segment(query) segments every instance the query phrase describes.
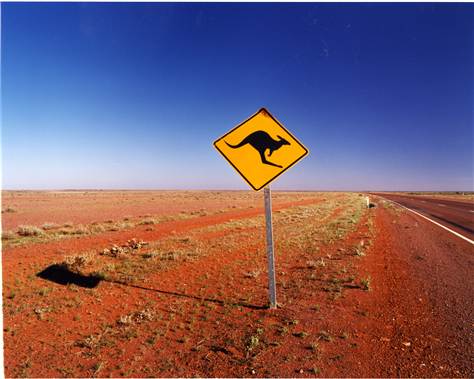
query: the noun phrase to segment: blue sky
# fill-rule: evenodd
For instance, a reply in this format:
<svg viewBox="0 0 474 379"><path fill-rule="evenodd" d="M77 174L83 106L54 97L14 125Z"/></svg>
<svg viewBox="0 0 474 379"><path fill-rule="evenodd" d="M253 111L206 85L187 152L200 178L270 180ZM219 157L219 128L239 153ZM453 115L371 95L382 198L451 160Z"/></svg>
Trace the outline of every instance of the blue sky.
<svg viewBox="0 0 474 379"><path fill-rule="evenodd" d="M214 140L264 106L309 148L310 155L274 182L273 189L336 190L473 190L473 157L474 5L420 4L198 4L2 3L2 21L2 153L3 189L109 188L116 189L245 189L250 188L212 147Z"/></svg>

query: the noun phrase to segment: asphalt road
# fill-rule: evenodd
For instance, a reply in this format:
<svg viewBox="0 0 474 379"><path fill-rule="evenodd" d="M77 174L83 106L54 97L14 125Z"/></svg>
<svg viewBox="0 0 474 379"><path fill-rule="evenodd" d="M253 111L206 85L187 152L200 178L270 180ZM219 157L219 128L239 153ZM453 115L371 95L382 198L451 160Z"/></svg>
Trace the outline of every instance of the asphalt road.
<svg viewBox="0 0 474 379"><path fill-rule="evenodd" d="M416 211L449 228L474 241L474 202L459 201L442 199L432 197L379 193L372 193L374 194L396 202L406 207Z"/></svg>

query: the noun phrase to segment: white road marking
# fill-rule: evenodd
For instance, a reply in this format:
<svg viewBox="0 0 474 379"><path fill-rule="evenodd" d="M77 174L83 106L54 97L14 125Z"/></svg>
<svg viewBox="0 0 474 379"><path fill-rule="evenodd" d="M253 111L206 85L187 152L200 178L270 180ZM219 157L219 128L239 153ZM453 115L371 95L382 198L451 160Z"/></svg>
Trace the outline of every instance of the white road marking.
<svg viewBox="0 0 474 379"><path fill-rule="evenodd" d="M445 207L447 205L442 204L438 204L438 206Z"/></svg>
<svg viewBox="0 0 474 379"><path fill-rule="evenodd" d="M474 245L474 241L470 239L443 225L427 217L422 214L404 206L392 200L388 200L409 211L414 213L423 218L448 231L453 234L465 240L471 244Z"/></svg>

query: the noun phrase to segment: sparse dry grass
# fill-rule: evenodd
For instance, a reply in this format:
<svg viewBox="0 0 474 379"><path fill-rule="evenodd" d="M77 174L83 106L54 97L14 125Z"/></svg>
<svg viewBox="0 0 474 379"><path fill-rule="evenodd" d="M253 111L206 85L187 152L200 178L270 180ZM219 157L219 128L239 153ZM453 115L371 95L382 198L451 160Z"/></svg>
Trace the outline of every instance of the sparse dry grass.
<svg viewBox="0 0 474 379"><path fill-rule="evenodd" d="M12 240L16 238L17 237L16 233L15 233L11 231L2 231L2 240Z"/></svg>
<svg viewBox="0 0 474 379"><path fill-rule="evenodd" d="M361 279L360 284L361 282L361 288L362 288L367 291L371 290L370 289L370 284L371 280L370 275L369 277Z"/></svg>
<svg viewBox="0 0 474 379"><path fill-rule="evenodd" d="M44 223L41 227L43 230L48 231L46 230L51 230L60 228L60 226L58 224L54 223Z"/></svg>
<svg viewBox="0 0 474 379"><path fill-rule="evenodd" d="M44 231L41 229L35 226L27 225L20 225L18 228L17 233L18 235L23 237L40 236L44 235Z"/></svg>
<svg viewBox="0 0 474 379"><path fill-rule="evenodd" d="M77 236L93 235L108 232L117 232L123 230L144 226L150 227L165 222L189 219L211 214L211 212L196 211L198 212L182 212L173 216L168 215L164 216L155 216L147 215L144 219L140 218L132 219L131 217L127 217L122 221L107 220L103 222L93 222L90 224L75 224L71 222L66 222L61 225L55 223L49 222L44 223L39 227L32 225L22 225L15 231L9 231L8 236L2 239L8 242L6 246L16 246L31 243L44 242Z"/></svg>
<svg viewBox="0 0 474 379"><path fill-rule="evenodd" d="M17 212L15 208L11 207L6 207L8 208L3 209L1 213L3 214L4 213L15 213Z"/></svg>
<svg viewBox="0 0 474 379"><path fill-rule="evenodd" d="M254 279L258 277L261 273L261 271L260 269L256 269L245 273L244 275L246 278L250 278Z"/></svg>
<svg viewBox="0 0 474 379"><path fill-rule="evenodd" d="M274 226L279 236L276 253L279 264L289 261L293 264L298 261L298 272L291 277L280 273L286 269L279 267L277 274L281 290L279 299L288 310L292 307L291 301L312 291L321 291L326 298L323 286L330 289L329 294L336 296L343 296L345 282L351 274L351 266L347 260L361 261L355 255L356 248L363 250L368 244L349 246L340 251L336 249L338 243L357 227L364 212L357 198L351 195L340 197L328 195L325 203L289 208L274 213ZM244 248L251 251L254 245L263 238L264 222L262 215L239 220L235 220L215 226L196 229L185 234L169 235L141 246L131 243L65 257L64 262L71 270L83 274L100 273L106 281L161 288L159 282L149 282L150 278L159 278L161 270L169 270L183 262L214 254L231 254ZM240 306L230 302L224 296L226 292L223 288L212 288L213 272L207 273L202 279L203 285L202 292L195 293L203 298L202 302L190 301L177 301L161 315L156 311L165 304L145 306L138 301L108 320L108 326L94 326L75 342L75 347L80 349L82 354L101 362L100 354L105 348L117 345L117 351L130 341L142 341L151 348L161 336L166 336L167 344L178 343L196 353L206 353L211 345L207 339L205 343L199 343L204 337L199 338L200 325L214 324L226 315L236 317L257 312L242 312ZM331 346L324 343L332 341L332 335L317 332L326 325L315 329L302 318L282 322L269 333L262 327L256 327L240 341L234 341L235 347L249 359L269 349L277 349L289 341L296 341L299 347L295 354L305 354L315 359L324 358L325 351L321 346ZM72 297L60 299L52 310L44 307L44 302L49 292L45 290L42 296L38 291L33 302L38 320L44 322L65 308L79 309L99 299L110 284L84 294L76 301ZM230 283L234 280L242 280L242 276L258 283L264 280L263 269L235 261L231 265L222 267L219 275ZM316 298L310 311L317 317L324 312L324 300ZM106 376L109 368L105 365L91 364L92 370ZM17 299L23 295L23 291L12 287L7 290ZM213 239L203 239L199 237L215 231L224 232ZM209 293L205 287L208 283L213 293L212 298L216 300L225 299L224 303L209 301ZM258 301L254 295L245 294L245 302L250 303ZM7 312L16 311L12 301L7 300ZM176 292L186 294L186 287L177 285ZM77 226L71 226L61 228L71 234ZM97 224L91 226L109 228L115 224ZM342 270L339 264L340 257L347 257ZM306 279L310 274L315 278L310 287ZM252 320L252 325L264 324L261 320ZM72 285L68 292L74 296L76 289ZM160 332L150 334L150 325ZM87 318L83 316L74 321L81 322ZM227 341L219 341L225 350ZM131 288L120 286L125 293ZM160 299L160 294L154 294L153 298ZM130 222L136 226L141 220ZM161 371L153 371L157 377ZM141 374L136 370L133 375ZM209 338L219 338L214 335Z"/></svg>
<svg viewBox="0 0 474 379"><path fill-rule="evenodd" d="M72 255L64 257L64 260L59 263L72 272L80 273L85 267L91 264L94 260L94 253L90 252L80 254L76 255Z"/></svg>
<svg viewBox="0 0 474 379"><path fill-rule="evenodd" d="M153 219L148 218L148 219L142 220L137 224L139 225L153 225L157 223L154 219Z"/></svg>

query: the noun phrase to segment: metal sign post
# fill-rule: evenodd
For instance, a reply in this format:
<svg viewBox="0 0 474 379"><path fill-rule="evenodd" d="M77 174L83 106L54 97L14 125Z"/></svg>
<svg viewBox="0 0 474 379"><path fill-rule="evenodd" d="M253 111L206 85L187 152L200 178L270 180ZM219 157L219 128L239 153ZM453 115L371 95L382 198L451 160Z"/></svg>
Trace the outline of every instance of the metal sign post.
<svg viewBox="0 0 474 379"><path fill-rule="evenodd" d="M277 309L276 292L275 267L274 260L273 234L272 225L271 191L269 186L264 188L265 217L266 227L266 242L268 265L269 291L270 309Z"/></svg>
<svg viewBox="0 0 474 379"><path fill-rule="evenodd" d="M277 120L265 108L261 108L257 113L238 125L214 142L214 146L227 161L256 192L264 188L265 217L266 227L266 245L268 261L269 291L270 309L277 309L272 222L271 198L270 183L298 162L309 153L308 149L299 141Z"/></svg>

